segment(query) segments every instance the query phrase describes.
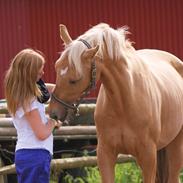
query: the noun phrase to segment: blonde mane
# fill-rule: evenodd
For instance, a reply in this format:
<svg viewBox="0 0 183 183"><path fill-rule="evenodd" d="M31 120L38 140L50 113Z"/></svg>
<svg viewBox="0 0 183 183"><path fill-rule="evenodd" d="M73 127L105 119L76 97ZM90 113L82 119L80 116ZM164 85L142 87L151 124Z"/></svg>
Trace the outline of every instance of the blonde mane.
<svg viewBox="0 0 183 183"><path fill-rule="evenodd" d="M126 37L126 36L129 32L128 33L128 29L126 26L116 29L111 28L108 24L102 23L99 24L93 27L80 36L75 40L71 42L72 43L68 45L63 53L63 57L67 52L68 54L68 59L70 63L74 65L77 71L81 74L82 74L81 57L81 55L86 48L86 46L78 40L83 39L87 41L91 46L92 47L99 45L99 50L97 54L99 57L104 58L104 53L108 53L107 54L112 61L119 60L122 58L128 59L129 55L131 54L134 49L131 45L131 43Z"/></svg>

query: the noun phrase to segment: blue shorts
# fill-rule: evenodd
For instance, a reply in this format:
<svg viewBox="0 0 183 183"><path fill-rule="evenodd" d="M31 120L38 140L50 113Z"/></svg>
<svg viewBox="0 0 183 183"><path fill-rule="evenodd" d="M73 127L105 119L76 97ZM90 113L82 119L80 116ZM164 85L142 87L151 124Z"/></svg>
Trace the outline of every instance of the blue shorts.
<svg viewBox="0 0 183 183"><path fill-rule="evenodd" d="M15 161L16 171L17 175L18 183L49 183L50 173L50 168L51 156L49 152L49 151L42 149L20 149L15 152Z"/></svg>

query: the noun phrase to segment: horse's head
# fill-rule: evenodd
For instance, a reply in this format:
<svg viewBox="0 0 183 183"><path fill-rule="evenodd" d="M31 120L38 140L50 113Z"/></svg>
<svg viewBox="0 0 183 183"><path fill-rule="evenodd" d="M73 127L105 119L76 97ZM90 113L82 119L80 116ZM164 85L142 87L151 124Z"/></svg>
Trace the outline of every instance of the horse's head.
<svg viewBox="0 0 183 183"><path fill-rule="evenodd" d="M59 119L63 121L67 115L68 109L77 110L77 106L72 105L75 103L82 97L87 90L91 88L95 81L95 62L94 58L97 51L98 51L99 46L91 47L88 43L83 40L72 40L68 33L67 29L64 25L60 25L60 37L64 42L66 46L65 50L64 50L59 59L55 62L56 78L56 84L49 106L49 112L51 117Z"/></svg>

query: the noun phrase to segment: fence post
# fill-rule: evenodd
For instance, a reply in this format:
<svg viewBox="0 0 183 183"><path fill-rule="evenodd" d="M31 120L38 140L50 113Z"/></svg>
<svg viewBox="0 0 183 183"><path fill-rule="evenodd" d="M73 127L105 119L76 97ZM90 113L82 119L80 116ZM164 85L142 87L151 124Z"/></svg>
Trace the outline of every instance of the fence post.
<svg viewBox="0 0 183 183"><path fill-rule="evenodd" d="M0 183L8 183L7 179L7 175L6 174L2 175L0 173ZM4 164L0 155L0 168L4 166Z"/></svg>

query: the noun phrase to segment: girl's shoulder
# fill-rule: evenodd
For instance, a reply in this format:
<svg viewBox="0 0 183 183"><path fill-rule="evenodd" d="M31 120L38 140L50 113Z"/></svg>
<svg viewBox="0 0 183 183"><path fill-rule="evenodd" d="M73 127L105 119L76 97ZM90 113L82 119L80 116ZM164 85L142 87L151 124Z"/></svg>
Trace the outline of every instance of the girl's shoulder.
<svg viewBox="0 0 183 183"><path fill-rule="evenodd" d="M25 109L24 110L23 106L19 106L16 112L15 116L19 117L20 119L23 115L24 117L24 114L33 110L39 108L39 104L36 97L33 97L27 105Z"/></svg>

